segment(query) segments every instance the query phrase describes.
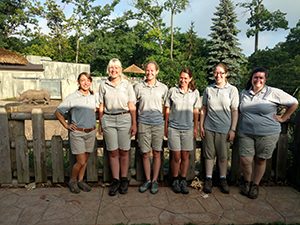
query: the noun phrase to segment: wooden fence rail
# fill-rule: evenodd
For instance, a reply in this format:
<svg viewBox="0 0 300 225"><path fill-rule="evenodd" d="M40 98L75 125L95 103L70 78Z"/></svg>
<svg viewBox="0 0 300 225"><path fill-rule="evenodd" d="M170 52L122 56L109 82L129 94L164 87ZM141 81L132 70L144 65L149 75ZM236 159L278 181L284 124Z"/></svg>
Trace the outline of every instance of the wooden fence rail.
<svg viewBox="0 0 300 225"><path fill-rule="evenodd" d="M54 183L62 183L69 176L71 167L75 157L70 153L68 140L63 140L61 136L53 135L51 140L45 140L45 120L56 120L55 116L51 113L43 113L41 109L33 109L31 113L11 112L7 112L4 108L0 108L0 128L1 132L0 145L0 184L11 184L13 180L20 184L26 184L31 182L42 183L50 180ZM278 145L272 159L269 161L264 179L286 180L287 176L288 156L288 126L291 124L283 124L282 131ZM98 138L95 144L95 151L89 158L86 175L87 182L96 182L101 181L108 182L111 178L107 153L104 142L102 138ZM129 176L134 178L139 181L143 181L144 177L141 154L139 152L137 143L133 138L131 146ZM190 166L188 175L188 179L191 180L197 175L201 178L205 175L203 160L201 156L201 140L195 140L195 150L190 157ZM294 183L300 186L300 118L300 113L298 113L296 121L295 132L295 139L293 153L296 164L295 171ZM237 143L234 143L232 147L229 170L229 179L233 183L237 182L239 175L239 159L237 147ZM167 142L165 139L163 146L165 150L162 154L163 158L163 165L161 171L160 180L167 179L169 164L169 156L167 148ZM25 135L25 120L31 120L32 124L32 139L28 141Z"/></svg>

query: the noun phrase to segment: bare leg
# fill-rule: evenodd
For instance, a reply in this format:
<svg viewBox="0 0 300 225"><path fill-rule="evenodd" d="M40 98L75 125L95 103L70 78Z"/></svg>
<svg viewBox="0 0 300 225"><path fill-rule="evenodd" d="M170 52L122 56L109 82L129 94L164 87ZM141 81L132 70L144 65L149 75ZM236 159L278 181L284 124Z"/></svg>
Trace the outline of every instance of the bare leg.
<svg viewBox="0 0 300 225"><path fill-rule="evenodd" d="M189 166L189 151L181 151L181 163L180 167L181 171L181 175L182 177L186 177L187 175L188 170Z"/></svg>
<svg viewBox="0 0 300 225"><path fill-rule="evenodd" d="M259 185L260 182L265 172L266 166L266 159L256 158L255 156L254 164L255 164L254 168L253 181L255 184Z"/></svg>
<svg viewBox="0 0 300 225"><path fill-rule="evenodd" d="M74 157L76 157L76 162L73 166L71 176L71 180L76 181L77 181L79 176L80 172L82 169L83 167L85 170L86 165L85 167L86 161L86 157L85 153L81 153L83 154L78 154ZM83 174L84 176L84 173Z"/></svg>
<svg viewBox="0 0 300 225"><path fill-rule="evenodd" d="M250 182L252 178L253 162L253 157L240 157L240 165L242 173L243 174L244 180Z"/></svg>
<svg viewBox="0 0 300 225"><path fill-rule="evenodd" d="M112 150L114 151L109 151L109 158L110 166L112 174L112 177L119 180L120 167L119 156L119 150Z"/></svg>
<svg viewBox="0 0 300 225"><path fill-rule="evenodd" d="M122 177L126 177L128 176L129 160L129 151L127 151L119 150L120 157L119 161L120 160L121 176Z"/></svg>
<svg viewBox="0 0 300 225"><path fill-rule="evenodd" d="M181 157L181 152L179 151L172 151L171 163L172 177L178 177L180 165Z"/></svg>
<svg viewBox="0 0 300 225"><path fill-rule="evenodd" d="M84 162L83 160L84 163L79 172L78 179L80 181L82 181L84 177L87 165L88 157L89 157L89 153L85 153L82 158L83 158Z"/></svg>
<svg viewBox="0 0 300 225"><path fill-rule="evenodd" d="M161 153L162 152L153 150L153 176L152 180L155 181L157 181L159 175L161 164Z"/></svg>
<svg viewBox="0 0 300 225"><path fill-rule="evenodd" d="M213 170L214 160L210 159L205 159L205 166L206 172L206 176L212 177Z"/></svg>
<svg viewBox="0 0 300 225"><path fill-rule="evenodd" d="M143 153L143 166L146 179L146 180L150 180L151 171L150 156L150 152L146 153Z"/></svg>
<svg viewBox="0 0 300 225"><path fill-rule="evenodd" d="M227 167L228 161L226 160L218 160L218 162L220 173L220 177L226 177L227 173Z"/></svg>

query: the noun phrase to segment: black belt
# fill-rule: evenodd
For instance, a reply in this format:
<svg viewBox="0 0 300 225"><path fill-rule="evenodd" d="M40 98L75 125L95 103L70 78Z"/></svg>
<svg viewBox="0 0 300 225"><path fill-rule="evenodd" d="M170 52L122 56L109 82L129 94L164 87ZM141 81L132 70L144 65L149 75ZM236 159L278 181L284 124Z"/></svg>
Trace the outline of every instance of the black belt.
<svg viewBox="0 0 300 225"><path fill-rule="evenodd" d="M123 115L129 113L129 111L125 111L125 112L114 113L110 113L104 112L104 114L109 115Z"/></svg>
<svg viewBox="0 0 300 225"><path fill-rule="evenodd" d="M76 127L75 130L83 132L88 133L96 129L95 127L91 128L82 128Z"/></svg>

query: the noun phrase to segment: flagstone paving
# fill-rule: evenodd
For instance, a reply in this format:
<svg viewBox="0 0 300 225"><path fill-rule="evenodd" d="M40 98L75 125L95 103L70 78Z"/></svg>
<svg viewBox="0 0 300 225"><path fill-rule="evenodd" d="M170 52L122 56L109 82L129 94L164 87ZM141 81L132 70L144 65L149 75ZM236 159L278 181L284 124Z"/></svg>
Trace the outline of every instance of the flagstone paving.
<svg viewBox="0 0 300 225"><path fill-rule="evenodd" d="M271 223L278 222L290 224L300 223L300 192L290 187L282 186L277 186L273 187L261 187L258 199L253 200L239 194L238 187L231 187L229 195L223 194L215 187L212 194L207 195L194 189L190 189L190 194L186 195L173 193L169 187L160 187L159 191L155 196L149 192L143 193L139 193L137 187L129 187L129 193L124 195L119 194L113 197L108 196L108 188L94 187L92 191L88 193L72 194L66 187L56 188L38 188L31 190L27 190L24 188L0 188L0 225L93 225L116 224L240 224Z"/></svg>

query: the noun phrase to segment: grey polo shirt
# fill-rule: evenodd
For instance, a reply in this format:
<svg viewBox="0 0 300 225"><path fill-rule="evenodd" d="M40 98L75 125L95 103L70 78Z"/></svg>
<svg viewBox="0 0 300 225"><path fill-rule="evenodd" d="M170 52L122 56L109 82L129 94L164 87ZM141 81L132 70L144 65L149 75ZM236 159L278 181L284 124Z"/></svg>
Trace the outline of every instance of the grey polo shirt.
<svg viewBox="0 0 300 225"><path fill-rule="evenodd" d="M204 122L204 128L210 131L227 134L230 129L231 123L231 109L237 110L239 103L239 95L238 91L236 87L228 83L221 89L214 84L207 87L204 92L202 100L202 104L207 107L207 113Z"/></svg>
<svg viewBox="0 0 300 225"><path fill-rule="evenodd" d="M165 104L165 106L170 108L169 121L169 126L176 129L185 130L193 129L194 124L193 123L193 110L196 108L201 108L201 105L200 98L198 90L193 90L195 91L190 90L186 93L182 92L179 87L173 87L168 91L168 95Z"/></svg>
<svg viewBox="0 0 300 225"><path fill-rule="evenodd" d="M276 115L278 106L283 105L288 107L295 103L297 103L297 99L285 92L279 89L267 86L265 86L260 92L255 95L252 90L242 90L240 98L240 104L239 111L240 109L239 124L239 132L245 134L257 135L262 136L277 134L281 132L281 126L279 122L274 119L274 115Z"/></svg>
<svg viewBox="0 0 300 225"><path fill-rule="evenodd" d="M124 112L129 110L128 106L128 102L133 102L134 105L136 102L135 94L133 88L132 84L127 80L123 78L122 78L120 82L117 86L113 86L111 82L109 80L103 81L100 83L99 88L99 98L100 104L103 103L105 104L104 112L109 113L117 113Z"/></svg>
<svg viewBox="0 0 300 225"><path fill-rule="evenodd" d="M90 94L86 96L82 94L78 89L77 91L67 96L60 104L57 108L57 110L63 114L65 114L70 113L71 117L71 122L77 125L77 127L82 128L91 128L95 127L96 123L96 119L95 112L97 106L98 106L97 102L98 103L96 95L94 95Z"/></svg>
<svg viewBox="0 0 300 225"><path fill-rule="evenodd" d="M138 122L145 124L152 125L158 125L163 123L163 107L165 100L167 96L168 89L166 85L158 81L157 80L153 86L149 86L145 81L142 81L134 86L134 88L138 104Z"/></svg>

